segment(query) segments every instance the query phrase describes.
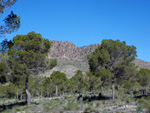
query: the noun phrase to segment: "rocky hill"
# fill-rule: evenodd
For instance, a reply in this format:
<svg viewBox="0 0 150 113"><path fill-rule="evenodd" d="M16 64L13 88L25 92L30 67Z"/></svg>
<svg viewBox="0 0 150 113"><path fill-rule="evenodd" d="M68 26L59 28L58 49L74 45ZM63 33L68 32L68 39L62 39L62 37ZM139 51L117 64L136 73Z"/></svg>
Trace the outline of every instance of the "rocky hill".
<svg viewBox="0 0 150 113"><path fill-rule="evenodd" d="M56 67L51 70L50 70L45 73L41 75L44 76L50 76L50 74L54 71L60 71L66 74L68 78L70 78L75 74L77 70L82 70L84 73L89 70L89 66L86 57L87 54L91 54L98 46L98 44L90 45L91 46L78 47L73 44L73 43L66 41L52 41L51 40L52 46L48 54L48 58L50 59L53 58L57 58L58 64ZM142 68L150 69L150 63L148 62L143 61L139 59L135 59L134 63L139 66L139 69Z"/></svg>
<svg viewBox="0 0 150 113"><path fill-rule="evenodd" d="M142 68L149 69L150 71L150 62L147 62L139 59L135 59L134 62L138 67L138 69Z"/></svg>
<svg viewBox="0 0 150 113"><path fill-rule="evenodd" d="M48 54L48 58L66 58L85 59L87 54L88 54L92 53L95 49L96 48L98 47L98 44L94 44L89 46L79 47L75 46L73 43L66 41L51 41L52 46L49 53Z"/></svg>

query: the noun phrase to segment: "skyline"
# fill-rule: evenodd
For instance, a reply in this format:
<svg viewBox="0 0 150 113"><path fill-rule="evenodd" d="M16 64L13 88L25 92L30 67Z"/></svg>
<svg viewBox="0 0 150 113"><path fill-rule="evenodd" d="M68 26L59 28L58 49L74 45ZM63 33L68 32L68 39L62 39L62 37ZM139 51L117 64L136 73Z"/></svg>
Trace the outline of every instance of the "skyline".
<svg viewBox="0 0 150 113"><path fill-rule="evenodd" d="M41 2L37 0L18 0L14 5L3 14L1 15L0 20L1 22L12 10L16 14L21 17L21 26L18 31L11 34L7 34L6 37L9 40L18 34L26 34L29 32L34 31L41 34L44 38L48 38L50 40L67 41L71 42L80 47L89 45L94 44L100 44L103 39L111 39L115 40L118 39L121 41L126 41L127 45L132 45L136 46L137 50L137 58L145 61L150 62L150 56L148 53L148 48L150 48L150 43L149 45L150 39L150 0L145 0L141 2L141 0L121 0L123 1L115 0L92 0L94 1L88 0L71 0L73 1L67 0L45 0ZM4 40L4 38L1 38L0 41Z"/></svg>

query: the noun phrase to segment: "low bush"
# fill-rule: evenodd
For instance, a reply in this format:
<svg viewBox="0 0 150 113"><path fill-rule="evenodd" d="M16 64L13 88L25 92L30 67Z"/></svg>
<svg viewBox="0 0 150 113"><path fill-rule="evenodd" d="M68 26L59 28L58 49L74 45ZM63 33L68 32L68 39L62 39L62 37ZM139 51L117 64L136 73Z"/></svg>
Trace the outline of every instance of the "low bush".
<svg viewBox="0 0 150 113"><path fill-rule="evenodd" d="M67 104L68 105L64 107L64 110L68 110L66 111L73 110L78 110L80 108L77 106L78 105L72 102L68 102Z"/></svg>

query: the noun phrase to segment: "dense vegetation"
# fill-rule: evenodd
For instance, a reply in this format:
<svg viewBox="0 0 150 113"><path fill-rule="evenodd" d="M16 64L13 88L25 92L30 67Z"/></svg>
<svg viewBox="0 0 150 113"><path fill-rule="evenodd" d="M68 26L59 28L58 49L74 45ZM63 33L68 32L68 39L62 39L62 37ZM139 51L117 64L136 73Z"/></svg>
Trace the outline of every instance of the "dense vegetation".
<svg viewBox="0 0 150 113"><path fill-rule="evenodd" d="M133 92L137 92L141 90L145 93L149 92L150 71L146 69L142 69L138 71L136 66L132 62L136 56L136 48L133 46L129 46L124 42L120 42L119 40L113 41L115 40L103 40L101 46L98 47L92 54L87 56L89 63L90 67L90 71L85 74L84 75L81 71L77 71L77 72L71 79L67 79L66 74L59 72L53 72L50 77L43 78L35 77L39 72L44 72L44 71L52 68L57 65L57 59L53 59L49 60L45 58L50 47L50 43L47 39L43 39L40 34L36 34L35 32L31 32L26 35L18 35L11 41L7 43L6 42L2 42L3 47L5 51L1 52L0 65L0 80L1 84L9 83L10 84L0 87L4 87L11 88L8 86L13 84L16 90L5 94L6 97L11 97L18 96L15 98L21 97L25 93L22 89L28 89L28 78L30 78L29 83L29 87L31 91L31 95L38 96L45 96L60 95L64 93L82 93L87 91L95 93L96 92L103 92L104 89L110 89L113 81L115 81L115 90L119 91L123 89L126 93ZM25 88L24 83L27 83Z"/></svg>
<svg viewBox="0 0 150 113"><path fill-rule="evenodd" d="M43 39L40 34L36 34L35 32L31 32L26 35L17 35L17 36L13 38L13 43L10 48L9 43L5 44L5 50L8 52L1 52L7 57L0 62L1 68L0 66L1 74L0 78L1 83L4 83L9 82L14 84L17 88L17 100L18 98L18 88L24 84L25 84L25 88L24 86L27 96L28 104L30 104L31 99L31 96L28 90L28 79L30 75L34 75L38 73L39 71L43 71L47 69L51 68L50 62L45 60L46 56L51 44L50 45L50 41L46 39ZM55 63L54 60L53 62Z"/></svg>

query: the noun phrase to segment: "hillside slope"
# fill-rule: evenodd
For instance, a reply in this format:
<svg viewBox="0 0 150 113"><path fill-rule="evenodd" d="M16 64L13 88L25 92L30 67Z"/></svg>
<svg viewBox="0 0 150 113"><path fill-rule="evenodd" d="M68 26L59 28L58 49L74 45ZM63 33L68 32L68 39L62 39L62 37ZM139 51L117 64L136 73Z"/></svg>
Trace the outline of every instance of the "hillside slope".
<svg viewBox="0 0 150 113"><path fill-rule="evenodd" d="M78 70L82 70L84 73L88 71L89 69L88 61L84 59L77 59L63 58L57 58L57 62L58 62L57 66L55 67L51 70L46 71L45 73L42 73L38 76L50 76L50 73L51 75L53 71L59 71L65 73L67 76L67 78L71 78L77 71Z"/></svg>
<svg viewBox="0 0 150 113"><path fill-rule="evenodd" d="M147 62L139 59L135 59L134 62L139 68L140 69L141 68L150 69L150 62Z"/></svg>
<svg viewBox="0 0 150 113"><path fill-rule="evenodd" d="M88 71L89 69L88 60L87 62L86 56L87 54L91 54L98 46L98 44L90 45L91 46L78 47L73 44L73 43L66 41L50 41L52 42L52 46L48 54L48 59L57 58L58 64L56 67L51 70L50 70L43 74L39 74L42 76L50 76L50 74L54 71L60 71L66 74L68 78L70 78L75 74L77 70L80 70L84 72L84 73ZM135 59L134 63L138 66L139 66L139 69L142 68L150 69L150 63L139 59Z"/></svg>

